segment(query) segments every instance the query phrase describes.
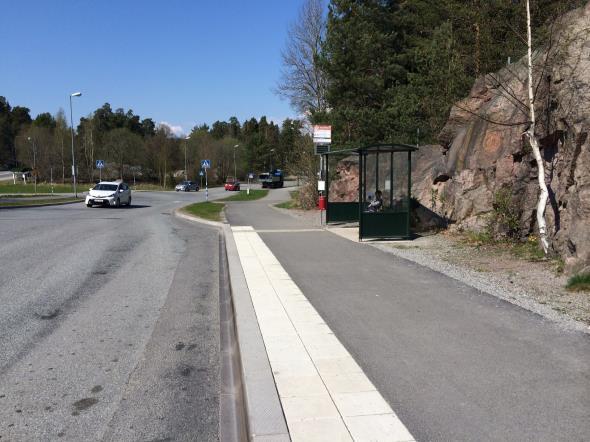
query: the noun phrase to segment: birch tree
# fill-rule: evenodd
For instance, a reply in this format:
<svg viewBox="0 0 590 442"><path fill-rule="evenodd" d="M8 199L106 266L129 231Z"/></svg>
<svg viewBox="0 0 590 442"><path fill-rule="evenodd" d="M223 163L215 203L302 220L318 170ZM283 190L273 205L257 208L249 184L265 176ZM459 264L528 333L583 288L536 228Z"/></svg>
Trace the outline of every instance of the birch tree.
<svg viewBox="0 0 590 442"><path fill-rule="evenodd" d="M528 103L530 123L528 130L525 133L529 141L537 164L540 193L537 205L536 212L540 243L545 254L548 254L549 244L547 237L547 232L545 215L545 211L549 194L545 180L545 171L543 159L540 152L539 143L538 139L535 133L536 124L533 85L533 69L532 46L532 36L530 6L530 0L526 0L527 28L527 59L528 81Z"/></svg>
<svg viewBox="0 0 590 442"><path fill-rule="evenodd" d="M541 151L541 140L548 130L547 123L538 119L537 111L548 112L547 104L540 103L538 97L549 84L552 72L565 63L563 51L559 47L568 46L575 39L588 39L588 30L577 35L565 35L563 31L564 21L563 14L570 9L570 3L564 0L560 7L554 9L555 18L547 25L546 33L541 44L537 42L538 47L535 51L533 47L536 30L531 12L531 0L524 0L523 24L526 28L526 35L521 35L517 30L517 26L508 25L519 37L526 46L526 52L521 67L510 64L498 72L486 74L484 78L491 93L503 97L508 103L516 108L521 117L506 121L498 121L484 112L476 112L458 103L454 105L461 109L472 114L493 125L519 127L524 127L523 137L528 143L537 168L539 192L535 213L539 234L539 243L545 254L549 252L549 238L545 213L550 194L546 179L546 167Z"/></svg>

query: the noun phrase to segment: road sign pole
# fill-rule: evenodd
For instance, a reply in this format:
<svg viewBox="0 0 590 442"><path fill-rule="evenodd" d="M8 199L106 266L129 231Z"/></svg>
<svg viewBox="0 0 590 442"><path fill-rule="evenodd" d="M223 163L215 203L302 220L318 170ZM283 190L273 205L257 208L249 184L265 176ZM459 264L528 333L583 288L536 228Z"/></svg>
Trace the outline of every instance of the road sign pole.
<svg viewBox="0 0 590 442"><path fill-rule="evenodd" d="M208 201L208 176L207 171L211 166L211 161L209 160L201 160L201 167L205 174L205 199L207 203Z"/></svg>

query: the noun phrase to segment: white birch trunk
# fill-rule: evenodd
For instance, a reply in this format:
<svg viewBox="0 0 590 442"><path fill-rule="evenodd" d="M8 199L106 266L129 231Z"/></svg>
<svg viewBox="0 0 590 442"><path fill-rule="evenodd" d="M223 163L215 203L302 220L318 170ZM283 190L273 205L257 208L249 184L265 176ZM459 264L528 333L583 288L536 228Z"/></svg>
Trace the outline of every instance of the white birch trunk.
<svg viewBox="0 0 590 442"><path fill-rule="evenodd" d="M538 140L535 134L535 128L536 124L534 103L533 86L532 42L530 7L530 0L526 0L527 16L528 52L528 88L530 121L530 126L526 134L530 142L537 165L538 171L538 180L540 191L536 212L539 231L540 243L546 255L548 252L549 244L547 238L547 230L545 216L545 211L549 194L545 181L545 173L543 160L540 151Z"/></svg>

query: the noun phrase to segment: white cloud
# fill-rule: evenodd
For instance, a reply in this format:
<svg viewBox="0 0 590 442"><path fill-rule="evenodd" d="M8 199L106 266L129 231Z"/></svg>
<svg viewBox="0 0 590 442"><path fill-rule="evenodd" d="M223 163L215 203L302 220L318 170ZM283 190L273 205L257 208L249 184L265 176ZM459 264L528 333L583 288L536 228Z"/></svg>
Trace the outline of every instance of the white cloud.
<svg viewBox="0 0 590 442"><path fill-rule="evenodd" d="M164 125L168 127L174 136L179 137L183 137L187 134L186 133L182 126L178 125L174 125L165 121L161 121L158 125Z"/></svg>

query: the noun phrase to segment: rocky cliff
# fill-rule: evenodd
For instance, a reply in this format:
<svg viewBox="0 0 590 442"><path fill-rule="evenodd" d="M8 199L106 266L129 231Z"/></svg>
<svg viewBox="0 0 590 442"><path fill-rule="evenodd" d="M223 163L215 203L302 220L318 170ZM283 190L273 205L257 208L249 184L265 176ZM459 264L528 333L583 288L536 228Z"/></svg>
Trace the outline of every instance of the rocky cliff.
<svg viewBox="0 0 590 442"><path fill-rule="evenodd" d="M501 71L478 79L468 97L453 106L448 122L441 133L439 146L424 146L415 157L413 194L423 205L449 220L454 226L469 229L490 228L490 219L497 215L499 210L509 210L509 225L495 224L495 230L511 230L510 234L524 236L537 233L535 209L538 196L537 169L529 144L522 135L529 126L527 103L526 65L524 60L506 67ZM590 271L590 119L590 1L587 6L567 14L556 24L551 46L535 54L536 108L538 123L536 132L540 140L550 198L546 213L552 248L565 259L567 271Z"/></svg>

